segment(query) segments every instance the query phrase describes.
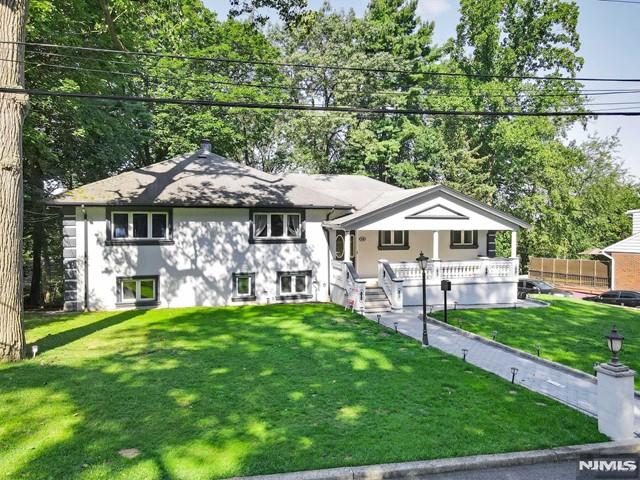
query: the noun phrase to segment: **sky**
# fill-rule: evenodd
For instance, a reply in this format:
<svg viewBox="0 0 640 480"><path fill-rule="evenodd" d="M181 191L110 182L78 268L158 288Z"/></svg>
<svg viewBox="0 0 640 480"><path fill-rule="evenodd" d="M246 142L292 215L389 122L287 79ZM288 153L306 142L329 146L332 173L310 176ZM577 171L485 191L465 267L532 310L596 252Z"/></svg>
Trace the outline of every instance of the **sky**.
<svg viewBox="0 0 640 480"><path fill-rule="evenodd" d="M584 58L584 66L579 76L588 77L640 78L640 8L640 4L614 2L595 0L578 0L580 11L578 27L581 43L580 55ZM581 126L574 127L570 133L570 138L579 142L585 140L589 134L597 134L601 136L609 136L619 132L620 146L618 156L624 167L631 173L640 178L640 117L614 117L603 117L590 121L586 130ZM454 35L458 19L458 2L454 0L419 0L418 12L423 19L435 22L434 43L441 43ZM338 9L348 9L353 8L356 13L362 14L369 0L331 0L331 5ZM640 110L640 92L636 94L606 95L598 98L597 102L639 102L637 110ZM640 88L640 84L588 82L584 87L595 89ZM226 18L228 10L228 0L204 0L205 5L217 12L221 19ZM322 4L322 0L309 0L309 8L316 9ZM592 107L602 109L620 108L619 105Z"/></svg>

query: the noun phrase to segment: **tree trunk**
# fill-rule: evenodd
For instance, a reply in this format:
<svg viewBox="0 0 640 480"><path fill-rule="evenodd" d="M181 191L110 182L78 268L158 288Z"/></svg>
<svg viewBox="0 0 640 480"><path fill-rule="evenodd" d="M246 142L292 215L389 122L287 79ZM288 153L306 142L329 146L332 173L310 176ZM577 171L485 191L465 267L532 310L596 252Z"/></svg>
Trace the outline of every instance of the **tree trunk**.
<svg viewBox="0 0 640 480"><path fill-rule="evenodd" d="M20 360L23 356L25 344L23 318L22 268L23 200L22 167L22 130L28 99L26 95L11 93L0 93L0 286L0 361ZM25 41L25 28L27 5L27 0L0 0L0 42L15 42L13 43L0 43L0 58L5 59L0 65L0 87L24 88L24 46L16 43Z"/></svg>
<svg viewBox="0 0 640 480"><path fill-rule="evenodd" d="M25 158L25 164L22 171L27 170L25 181L30 187L31 195L31 200L26 207L32 212L31 217L32 223L30 229L28 227L24 230L30 230L32 236L32 266L29 299L29 305L32 307L41 307L43 303L42 267L43 263L42 255L45 242L45 233L48 226L44 203L44 184L43 175L39 165L35 159L30 162ZM26 167L31 163L30 168Z"/></svg>

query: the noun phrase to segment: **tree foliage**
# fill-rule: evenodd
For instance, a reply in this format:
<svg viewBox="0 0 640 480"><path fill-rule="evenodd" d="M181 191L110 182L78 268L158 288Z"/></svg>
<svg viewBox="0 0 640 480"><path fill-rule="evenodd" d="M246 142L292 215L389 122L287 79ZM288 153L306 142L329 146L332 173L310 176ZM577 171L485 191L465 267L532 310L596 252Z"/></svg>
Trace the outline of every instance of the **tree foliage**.
<svg viewBox="0 0 640 480"><path fill-rule="evenodd" d="M456 36L439 46L432 43L434 23L418 17L416 0L371 0L363 15L333 9L327 2L316 11L307 10L305 0L230 0L232 18L222 22L198 0L32 0L28 32L29 41L102 47L125 51L139 50L242 60L249 59L303 65L296 67L103 54L63 50L29 49L27 79L29 86L55 90L260 102L488 111L585 110L581 84L573 79L583 65L577 28L579 13L577 4L555 0L462 0ZM277 112L167 105L153 105L35 98L25 129L26 226L26 257L33 273L31 299L36 305L54 292L60 240L55 217L44 209L43 200L59 187L69 188L193 149L202 137L210 137L216 152L270 172L295 171L363 174L407 188L440 182L529 221L533 227L522 235L520 246L525 259L530 255L575 256L585 248L612 243L630 232L625 210L640 207L639 184L620 165L616 157L617 138L592 138L581 144L567 141L568 128L589 118L478 117ZM280 16L281 24L262 28L269 8ZM534 81L525 77L550 74L566 76L566 81ZM433 72L468 74L472 76L433 76ZM52 282L39 289L38 278ZM394 70L364 72L361 68ZM355 68L336 70L332 65Z"/></svg>

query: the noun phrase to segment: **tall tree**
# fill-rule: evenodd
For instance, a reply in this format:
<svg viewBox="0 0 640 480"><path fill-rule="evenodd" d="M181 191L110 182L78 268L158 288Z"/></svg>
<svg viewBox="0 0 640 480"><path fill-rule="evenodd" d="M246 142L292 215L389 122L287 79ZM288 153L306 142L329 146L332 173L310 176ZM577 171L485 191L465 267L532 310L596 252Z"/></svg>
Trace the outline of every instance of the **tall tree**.
<svg viewBox="0 0 640 480"><path fill-rule="evenodd" d="M245 14L250 14L255 22L259 24L265 24L269 17L265 14L259 12L265 8L270 8L276 11L285 24L289 25L298 21L302 15L304 10L307 5L307 0L230 0L231 7L230 14L235 17Z"/></svg>
<svg viewBox="0 0 640 480"><path fill-rule="evenodd" d="M47 269L59 269L60 241L55 218L45 211L44 200L57 188L71 188L133 168L144 166L192 149L206 136L213 140L215 152L267 170L280 169L284 157L278 152L272 155L265 140L271 136L276 115L272 112L231 111L206 107L144 104L35 97L25 127L25 257L27 278L32 279L28 303L34 307L60 298L59 282L43 285ZM137 50L214 57L230 57L238 59L277 60L279 53L251 22L232 19L222 22L198 0L144 0L142 11L138 0L32 0L27 35L28 41L133 51ZM27 54L27 86L49 90L193 98L242 99L253 101L276 102L284 95L278 89L258 88L251 85L280 84L281 78L275 67L139 57L131 55L29 47Z"/></svg>
<svg viewBox="0 0 640 480"><path fill-rule="evenodd" d="M25 342L23 320L22 277L23 187L22 182L22 130L27 108L27 98L24 94L8 93L0 93L0 246L0 283L2 287L0 291L0 361L20 360L24 353ZM27 0L0 0L0 57L4 60L0 66L0 87L24 88L24 46L19 42L24 42L27 11Z"/></svg>

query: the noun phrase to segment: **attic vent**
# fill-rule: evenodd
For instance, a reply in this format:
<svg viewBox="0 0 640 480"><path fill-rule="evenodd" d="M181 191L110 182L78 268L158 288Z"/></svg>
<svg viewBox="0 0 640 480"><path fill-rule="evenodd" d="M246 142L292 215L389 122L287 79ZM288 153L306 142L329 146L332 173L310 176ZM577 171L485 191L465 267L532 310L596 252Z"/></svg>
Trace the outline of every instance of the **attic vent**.
<svg viewBox="0 0 640 480"><path fill-rule="evenodd" d="M211 144L210 140L204 138L201 142L201 156L205 156L211 153Z"/></svg>

